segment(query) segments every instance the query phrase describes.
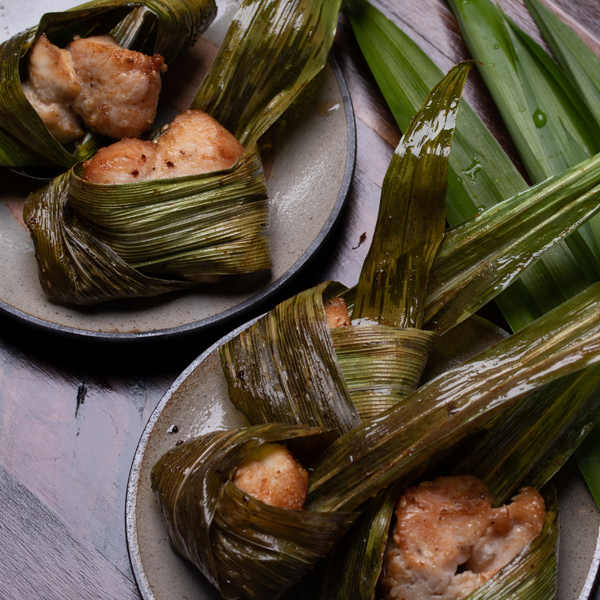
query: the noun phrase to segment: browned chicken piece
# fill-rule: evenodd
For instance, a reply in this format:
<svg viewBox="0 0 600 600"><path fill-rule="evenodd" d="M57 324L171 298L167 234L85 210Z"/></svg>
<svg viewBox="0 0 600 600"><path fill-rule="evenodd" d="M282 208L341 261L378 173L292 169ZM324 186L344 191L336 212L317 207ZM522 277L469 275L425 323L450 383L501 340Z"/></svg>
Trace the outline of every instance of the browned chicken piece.
<svg viewBox="0 0 600 600"><path fill-rule="evenodd" d="M92 131L117 139L128 137L138 137L150 128L154 120L161 87L160 73L164 64L162 56L158 55L148 56L141 53L119 47L111 36L96 36L74 40L68 47L81 89L73 104L74 109L83 119Z"/></svg>
<svg viewBox="0 0 600 600"><path fill-rule="evenodd" d="M149 56L119 47L111 36L98 36L82 39L76 39L65 49L56 48L43 33L29 51L28 79L21 85L26 97L57 141L66 144L82 136L84 124L95 132L119 139L126 137L137 137L150 128L154 120L161 86L160 71L164 69L163 58L159 55Z"/></svg>
<svg viewBox="0 0 600 600"><path fill-rule="evenodd" d="M495 572L513 560L521 549L537 536L543 527L545 516L545 509L544 502L538 491L530 487L523 487L510 505L506 505L494 511L494 522L474 547L465 567L474 573Z"/></svg>
<svg viewBox="0 0 600 600"><path fill-rule="evenodd" d="M155 179L174 178L230 168L244 151L243 146L225 129L205 112L189 110L175 118L164 135L156 142L143 142L138 140L124 139L98 151L94 157L84 163L85 171L84 179L91 182L104 184L127 183Z"/></svg>
<svg viewBox="0 0 600 600"><path fill-rule="evenodd" d="M286 447L279 444L265 443L260 446L238 467L234 475L233 483L243 491L269 505L289 509L300 510L303 506L306 498L309 477L307 472L294 458Z"/></svg>
<svg viewBox="0 0 600 600"><path fill-rule="evenodd" d="M86 169L84 179L97 183L126 183L153 179L157 152L157 144L143 140L127 138L99 150L94 157L83 164ZM113 149L118 145L118 152Z"/></svg>
<svg viewBox="0 0 600 600"><path fill-rule="evenodd" d="M53 136L61 143L68 143L80 137L83 133L83 124L81 119L72 107L72 103L80 91L81 87L78 81L68 52L51 44L43 33L29 51L29 79L21 86L27 99L36 111Z"/></svg>
<svg viewBox="0 0 600 600"><path fill-rule="evenodd" d="M226 169L232 166L245 150L235 137L207 113L197 110L189 110L175 118L159 141L160 149L160 160L157 166L157 178L177 177Z"/></svg>
<svg viewBox="0 0 600 600"><path fill-rule="evenodd" d="M522 488L511 504L496 509L492 508L492 498L484 483L475 477L466 475L437 478L406 489L399 499L396 508L396 523L393 533L393 541L386 551L383 571L380 582L384 600L429 600L434 597L438 600L460 600L481 586L518 555L541 531L545 518L544 500L534 488Z"/></svg>
<svg viewBox="0 0 600 600"><path fill-rule="evenodd" d="M351 323L345 301L341 298L333 298L324 302L325 316L326 316L327 324L329 328L347 327L351 325Z"/></svg>

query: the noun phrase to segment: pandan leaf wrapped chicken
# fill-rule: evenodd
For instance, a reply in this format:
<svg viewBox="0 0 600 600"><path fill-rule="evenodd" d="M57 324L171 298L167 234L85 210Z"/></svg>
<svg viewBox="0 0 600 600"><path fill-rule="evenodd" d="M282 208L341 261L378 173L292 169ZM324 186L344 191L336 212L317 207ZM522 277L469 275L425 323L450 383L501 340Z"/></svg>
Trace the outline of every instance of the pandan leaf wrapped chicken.
<svg viewBox="0 0 600 600"><path fill-rule="evenodd" d="M155 295L232 275L262 271L270 268L267 190L257 141L325 65L335 31L341 1L296 0L292 2L247 0L239 7L214 62L187 111L146 140L125 139L105 148L28 198L23 215L35 242L41 286L53 300L63 303L90 304L112 299Z"/></svg>
<svg viewBox="0 0 600 600"><path fill-rule="evenodd" d="M195 42L216 16L215 0L141 0L137 2L122 0L108 2L96 0L64 12L45 14L38 25L14 36L0 46L0 167L66 169L92 156L100 146L111 142L110 138L139 137L151 127L154 121L161 85L161 73Z"/></svg>
<svg viewBox="0 0 600 600"><path fill-rule="evenodd" d="M552 246L585 216L578 210L589 201L584 213L594 214L599 176L582 164L580 180L572 171L526 193L522 206L513 199L497 211L486 213L450 232L443 240L443 182L456 111L468 65L459 65L434 90L402 140L386 176L373 247L385 250L367 257L357 290L344 290L339 284L325 283L288 300L221 347L221 358L231 400L251 423L250 429L218 434L235 436L285 421L286 427L327 428L339 436L315 462L309 457L310 473L303 514L354 514L352 527L339 542L339 530L328 539L335 545L327 563L306 559L305 539L292 554L304 567L288 577L289 549L269 555L269 561L253 547L240 551L239 539L254 536L264 550L262 533L232 523L226 536L239 552L228 571L231 588L216 580L224 597L280 598L302 573L306 574L292 598L342 598L373 599L384 561L383 585L391 597L404 598L400 573L415 555L395 559L396 549L383 561L392 515L404 486L453 464L483 434L499 426L503 416L519 410L534 396L547 409L520 419L541 431L560 409L544 391L551 382L562 382L600 361L600 287L596 286L483 353L418 387L420 372L432 345L422 344L465 318L465 311L458 311L442 326L432 318L440 309L431 310L435 288L427 290L432 273L450 273L445 306L470 289L473 297L467 306L477 306L504 286L537 257L540 249L516 222L530 219L544 247ZM421 591L457 600L471 593L480 598L551 597L555 590L557 523L555 498L551 490L519 489L528 473L513 460L499 466L482 462L469 467L484 474L501 470L509 484L509 499L491 477L489 489L466 470L407 490L399 502L396 535L400 547L404 530L402 508L417 503L422 491L436 492L437 506L425 515L431 524L453 504L476 507L454 517L477 520L479 534L465 544L465 556L455 554L446 562L435 559L419 573ZM207 514L189 482L217 465L219 453L206 450L211 435L178 445L154 466L152 479L174 547L215 583L214 566L229 556L223 542L202 545L201 556L190 552L197 515ZM221 524L232 511L229 492L249 463L271 462L269 448L259 457L252 446L224 470L216 466L214 473L223 477L218 490L211 490L212 523L202 522L218 535L224 534ZM245 489L259 521L271 514L267 495L253 487ZM500 241L464 255L464 243L493 230ZM435 232L415 232L409 224L426 218L420 207L437 216ZM576 424L595 422L598 411L581 403ZM193 452L197 460L181 475L171 477L174 465ZM472 573L453 581L458 565L471 559ZM293 526L298 514L286 508L280 526ZM513 549L501 561L494 549L494 540ZM565 458L575 445L560 444L552 456ZM432 589L441 570L447 580L444 589ZM262 464L255 465L255 477L268 484ZM488 268L495 260L502 266L495 274ZM277 548L277 540L268 539L269 551ZM304 456L296 450L293 456L302 463ZM248 580L255 567L262 574ZM384 236L389 220L396 224ZM423 530L411 533L423 541ZM241 509L243 494L236 490Z"/></svg>

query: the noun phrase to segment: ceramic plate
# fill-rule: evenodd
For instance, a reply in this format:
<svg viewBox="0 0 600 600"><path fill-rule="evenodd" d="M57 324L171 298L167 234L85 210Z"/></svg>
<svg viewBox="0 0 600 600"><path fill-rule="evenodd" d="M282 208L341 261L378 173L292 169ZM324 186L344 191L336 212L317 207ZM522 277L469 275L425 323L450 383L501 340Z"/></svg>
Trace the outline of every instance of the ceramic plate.
<svg viewBox="0 0 600 600"><path fill-rule="evenodd" d="M220 367L218 346L229 340L252 323L248 323L227 335L204 353L183 372L160 402L146 426L135 455L129 479L126 509L127 540L133 572L144 600L178 600L182 598L193 598L197 600L215 600L222 597L193 565L173 552L170 548L160 511L150 486L150 471L160 457L177 443L217 429L231 429L246 425L245 418L233 407L228 398L226 381ZM599 515L592 498L577 468L567 463L555 479L559 497L561 527L558 600L584 600L590 598L600 560L600 548L598 544ZM444 336L445 353L453 343L452 364L463 361L500 340L506 334L485 322L469 319ZM478 339L480 345L465 351L462 347L466 328L473 328L468 339Z"/></svg>
<svg viewBox="0 0 600 600"><path fill-rule="evenodd" d="M32 181L10 178L12 187L0 190L0 283L0 310L38 326L64 334L118 340L134 340L152 337L164 337L223 324L234 317L247 318L256 313L257 307L298 273L313 254L324 244L335 225L347 195L354 167L356 144L354 116L348 91L339 68L331 61L316 80L312 94L305 95L305 105L301 105L301 115L286 131L285 140L276 146L268 178L273 266L270 272L236 277L221 284L203 285L182 293L172 293L157 297L115 301L91 307L61 306L48 301L39 284L33 245L27 231L19 218L23 200L32 188ZM237 6L236 2L222 0L217 2L219 14L215 22L193 49L171 68L164 80L162 118L166 123L178 112L186 109L224 34ZM37 23L46 9L37 1L5 0L0 8L0 42L29 26ZM54 12L75 5L72 0L60 0L51 5Z"/></svg>

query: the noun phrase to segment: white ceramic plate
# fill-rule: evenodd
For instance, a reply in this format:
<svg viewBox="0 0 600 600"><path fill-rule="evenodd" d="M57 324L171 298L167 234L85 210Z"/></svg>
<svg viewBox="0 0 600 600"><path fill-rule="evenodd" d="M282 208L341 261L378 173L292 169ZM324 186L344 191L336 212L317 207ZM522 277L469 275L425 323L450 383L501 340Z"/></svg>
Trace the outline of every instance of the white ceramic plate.
<svg viewBox="0 0 600 600"><path fill-rule="evenodd" d="M206 351L181 374L161 401L150 418L141 438L133 461L128 487L126 510L127 540L133 572L144 600L174 600L184 598L199 600L219 599L220 595L192 564L175 554L170 548L160 511L150 486L150 471L160 457L180 440L185 440L219 429L231 429L246 425L245 418L233 407L228 397L226 380L221 370L217 347L232 338L252 323L248 323L229 334ZM593 500L577 468L568 463L555 478L559 497L561 527L558 600L584 600L590 598L600 559L600 549L598 545L599 515ZM500 340L506 334L483 323L467 321L457 327L445 337L446 351L451 344L463 354L453 356L453 364L463 361ZM477 335L470 333L470 339L478 339L480 346L460 351L466 328L475 327Z"/></svg>
<svg viewBox="0 0 600 600"><path fill-rule="evenodd" d="M289 282L328 238L335 225L347 195L354 167L356 144L354 116L349 94L339 68L331 61L317 80L318 90L302 108L302 116L286 133L285 142L278 143L268 181L271 227L270 232L273 266L270 272L237 277L220 284L205 284L188 291L149 298L115 301L91 307L62 306L48 301L39 284L34 249L28 232L15 216L28 192L0 190L0 298L0 309L31 324L63 334L115 340L132 340L172 336L182 333L223 324L233 318L249 318L267 298ZM197 71L185 71L185 77L166 79L163 94L173 106L163 106L163 113L174 113L186 109L191 85L198 86L200 73L206 70L212 50L220 43L238 4L231 0L219 0L219 17L192 51L193 56L173 66L174 72L189 67ZM4 0L0 9L0 42L29 26L37 23L49 6L34 1ZM58 0L51 5L54 12L77 4L72 0ZM23 181L23 189L31 188L31 181ZM180 87L182 79L189 85L187 89Z"/></svg>

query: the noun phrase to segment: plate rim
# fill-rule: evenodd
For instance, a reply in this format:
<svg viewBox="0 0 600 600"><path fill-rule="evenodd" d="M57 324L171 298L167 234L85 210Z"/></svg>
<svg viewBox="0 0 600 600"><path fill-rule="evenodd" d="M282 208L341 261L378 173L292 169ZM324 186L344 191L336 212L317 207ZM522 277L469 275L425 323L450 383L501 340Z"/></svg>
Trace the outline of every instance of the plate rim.
<svg viewBox="0 0 600 600"><path fill-rule="evenodd" d="M150 587L142 565L137 529L137 491L140 481L141 464L152 433L159 417L173 395L189 375L205 360L222 345L231 340L264 316L264 313L239 326L215 342L185 368L165 393L151 414L145 426L135 451L127 483L125 507L125 528L127 548L133 575L143 600L157 600Z"/></svg>
<svg viewBox="0 0 600 600"><path fill-rule="evenodd" d="M50 322L30 314L0 300L0 312L20 322L24 322L35 329L60 335L61 337L114 342L137 342L147 340L169 340L200 331L216 329L235 319L249 318L255 310L287 285L301 272L312 257L325 243L330 237L339 221L343 208L348 197L355 168L357 149L357 139L355 114L348 86L337 59L330 52L327 63L331 67L339 87L345 112L348 138L348 149L344 174L337 199L325 223L314 240L295 263L277 279L251 297L222 312L207 318L174 327L138 332L114 332L86 330Z"/></svg>

